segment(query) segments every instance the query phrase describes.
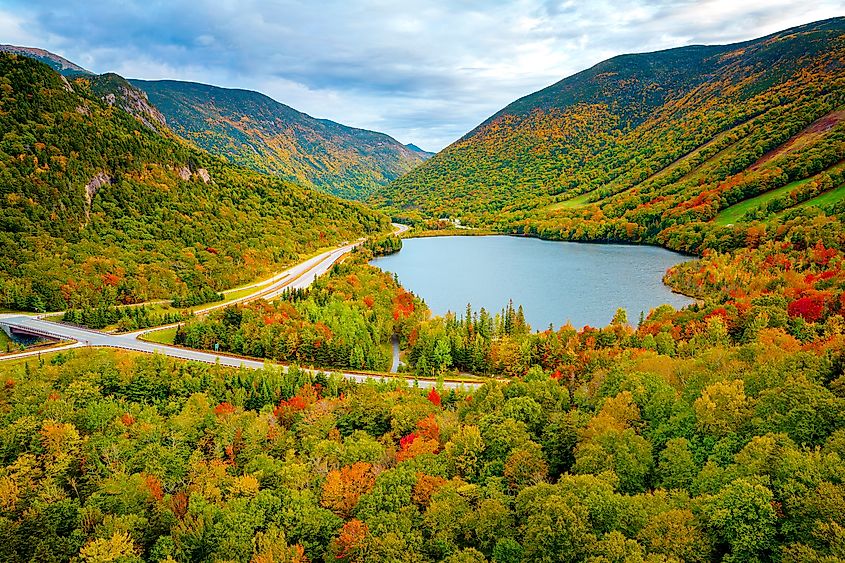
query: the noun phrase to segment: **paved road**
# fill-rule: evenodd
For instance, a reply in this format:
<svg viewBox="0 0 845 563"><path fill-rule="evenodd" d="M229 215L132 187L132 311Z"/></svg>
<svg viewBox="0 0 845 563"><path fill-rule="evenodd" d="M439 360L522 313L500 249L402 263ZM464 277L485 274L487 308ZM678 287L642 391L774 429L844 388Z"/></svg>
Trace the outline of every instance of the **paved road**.
<svg viewBox="0 0 845 563"><path fill-rule="evenodd" d="M396 223L392 223L395 229L394 234L397 236L399 236L405 232L406 232L411 229L411 227L407 225Z"/></svg>
<svg viewBox="0 0 845 563"><path fill-rule="evenodd" d="M0 323L49 338L76 341L68 346L50 349L49 352L84 346L110 347L148 353L158 353L179 359L261 370L265 365L264 361L241 358L197 350L148 342L138 339L140 335L163 327L118 335L80 328L23 315L0 314ZM329 270L336 261L362 241L358 241L321 254L303 262L274 277L275 281L269 287L263 284L253 293L235 301L211 306L199 311L205 313L219 307L260 298L270 299L278 296L286 289L307 287L319 276ZM382 376L347 372L341 372L345 378L359 382L369 379L387 379ZM17 354L0 356L0 361L38 355L39 350ZM463 383L446 381L443 385L447 388L478 387L480 383ZM428 388L436 385L434 381L420 380L416 383L421 387ZM332 370L306 370L314 373ZM287 366L281 366L285 371Z"/></svg>
<svg viewBox="0 0 845 563"><path fill-rule="evenodd" d="M2 323L46 336L77 340L76 344L67 348L83 346L109 347L148 353L158 353L175 358L234 367L261 369L267 364L278 365L262 361L236 357L174 346L170 346L143 341L130 334L116 335L78 328L26 316L8 316L0 319ZM362 382L368 379L390 379L386 377L350 372L339 372L346 378L358 382ZM446 381L443 385L447 388L458 388L463 385L469 388L478 387L479 383L462 383ZM435 381L417 380L419 387L428 388L436 385ZM0 361L14 357L26 357L21 355L0 357ZM314 373L334 370L317 370L305 369ZM280 366L283 370L287 370L287 366Z"/></svg>
<svg viewBox="0 0 845 563"><path fill-rule="evenodd" d="M398 335L394 334L391 338L392 358L392 363L390 371L392 373L397 373L401 363L400 356L400 344Z"/></svg>

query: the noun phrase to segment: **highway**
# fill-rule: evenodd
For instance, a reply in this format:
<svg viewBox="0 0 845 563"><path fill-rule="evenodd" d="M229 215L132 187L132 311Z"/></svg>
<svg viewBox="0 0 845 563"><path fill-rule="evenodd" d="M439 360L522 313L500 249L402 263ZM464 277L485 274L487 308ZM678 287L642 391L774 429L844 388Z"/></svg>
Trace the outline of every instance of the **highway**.
<svg viewBox="0 0 845 563"><path fill-rule="evenodd" d="M143 334L164 328L160 327L124 334L113 334L81 328L24 315L4 314L0 316L0 323L10 328L57 340L76 341L66 346L48 349L45 353L85 346L115 348L153 354L157 353L179 359L253 369L262 369L266 364L277 365L286 370L286 366L263 361L149 342L139 339ZM363 241L358 241L323 253L302 262L275 276L268 282L253 285L257 290L237 300L214 305L198 310L196 314L204 314L215 309L260 298L269 299L277 297L287 289L308 287L321 275L328 271L338 260ZM338 372L348 379L359 382L369 379L390 379L386 376L351 372ZM447 388L478 387L481 383L465 383L445 380L442 385ZM0 356L1 361L38 355L40 350ZM415 380L420 387L428 388L437 385L433 380ZM333 370L309 370L314 373ZM397 230L397 234L405 231L408 227Z"/></svg>

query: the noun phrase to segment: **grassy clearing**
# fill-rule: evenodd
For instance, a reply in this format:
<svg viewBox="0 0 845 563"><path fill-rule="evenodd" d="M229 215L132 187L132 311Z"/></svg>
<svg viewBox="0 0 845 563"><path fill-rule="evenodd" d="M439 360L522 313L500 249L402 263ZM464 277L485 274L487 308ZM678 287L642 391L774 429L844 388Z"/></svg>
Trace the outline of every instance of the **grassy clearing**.
<svg viewBox="0 0 845 563"><path fill-rule="evenodd" d="M552 204L544 209L547 211L555 211L563 209L569 209L582 207L590 203L589 199L592 193L593 192L587 192L589 193L582 194L569 199Z"/></svg>
<svg viewBox="0 0 845 563"><path fill-rule="evenodd" d="M31 311L23 311L0 307L0 314L12 314L19 315L34 316L39 314Z"/></svg>
<svg viewBox="0 0 845 563"><path fill-rule="evenodd" d="M805 179L796 181L781 187L739 202L723 210L714 218L714 222L718 225L723 226L739 222L740 220L747 212L786 194L811 180L812 178Z"/></svg>
<svg viewBox="0 0 845 563"><path fill-rule="evenodd" d="M61 350L45 349L40 355L0 361L0 373L6 376L13 375L17 368L21 368L27 363L31 362L34 366L40 361L49 362L58 355L62 355L66 358L94 359L109 356L115 357L119 359L124 358L141 356L146 354L138 352L110 348L90 347L84 347L65 350Z"/></svg>
<svg viewBox="0 0 845 563"><path fill-rule="evenodd" d="M831 207L835 204L845 199L845 184L838 187L799 204L793 207L792 209L802 209L807 207L814 206L822 209L826 209Z"/></svg>
<svg viewBox="0 0 845 563"><path fill-rule="evenodd" d="M224 292L225 298L224 302L228 302L245 297L251 293L256 291L260 289L264 289L268 284L263 285L265 286L260 286L252 288L247 288L231 290Z"/></svg>
<svg viewBox="0 0 845 563"><path fill-rule="evenodd" d="M49 341L37 341L29 345L25 345L10 339L5 343L0 346L0 359L9 354L14 354L22 352L34 352L38 351L41 355L54 352L55 349L62 348L74 342L72 341L61 341L57 342ZM3 365L7 362L12 360L4 360Z"/></svg>
<svg viewBox="0 0 845 563"><path fill-rule="evenodd" d="M9 359L0 361L0 373L7 377L11 373L13 369L19 366L23 366L29 362L33 362L33 365L37 365L39 361L49 361L52 356L59 352L51 351L46 351L39 356L32 356L14 359Z"/></svg>
<svg viewBox="0 0 845 563"><path fill-rule="evenodd" d="M151 332L144 334L142 338L143 340L160 344L170 345L174 344L177 328L178 327L171 327Z"/></svg>

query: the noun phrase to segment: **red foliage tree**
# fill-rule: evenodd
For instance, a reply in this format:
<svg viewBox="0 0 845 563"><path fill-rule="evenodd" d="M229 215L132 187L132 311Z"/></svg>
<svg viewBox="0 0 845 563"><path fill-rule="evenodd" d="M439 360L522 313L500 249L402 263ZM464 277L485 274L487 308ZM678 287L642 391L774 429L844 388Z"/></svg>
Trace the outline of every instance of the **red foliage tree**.
<svg viewBox="0 0 845 563"><path fill-rule="evenodd" d="M427 397L430 402L436 406L441 407L441 397L435 388L432 388Z"/></svg>
<svg viewBox="0 0 845 563"><path fill-rule="evenodd" d="M824 310L824 301L823 297L817 295L802 297L791 302L788 306L788 314L792 317L800 317L809 322L815 322L822 318Z"/></svg>
<svg viewBox="0 0 845 563"><path fill-rule="evenodd" d="M218 417L221 417L235 413L235 407L227 402L223 402L219 404L214 408L215 415Z"/></svg>

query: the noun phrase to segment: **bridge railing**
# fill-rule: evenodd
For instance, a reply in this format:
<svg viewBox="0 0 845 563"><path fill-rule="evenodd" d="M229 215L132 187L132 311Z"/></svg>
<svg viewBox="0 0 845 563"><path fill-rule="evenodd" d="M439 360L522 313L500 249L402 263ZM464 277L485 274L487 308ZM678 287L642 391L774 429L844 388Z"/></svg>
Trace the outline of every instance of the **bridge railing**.
<svg viewBox="0 0 845 563"><path fill-rule="evenodd" d="M66 340L67 337L58 334L47 330L25 326L21 326L14 323L10 323L0 322L0 323L4 328L8 328L11 332L21 333L33 336L38 336L59 341Z"/></svg>

